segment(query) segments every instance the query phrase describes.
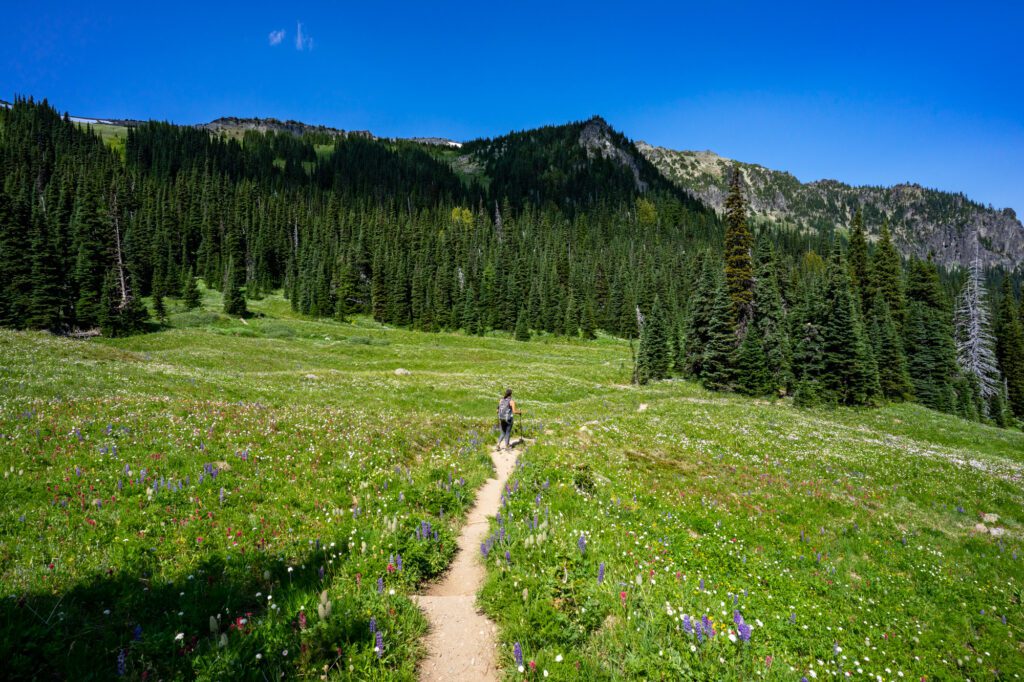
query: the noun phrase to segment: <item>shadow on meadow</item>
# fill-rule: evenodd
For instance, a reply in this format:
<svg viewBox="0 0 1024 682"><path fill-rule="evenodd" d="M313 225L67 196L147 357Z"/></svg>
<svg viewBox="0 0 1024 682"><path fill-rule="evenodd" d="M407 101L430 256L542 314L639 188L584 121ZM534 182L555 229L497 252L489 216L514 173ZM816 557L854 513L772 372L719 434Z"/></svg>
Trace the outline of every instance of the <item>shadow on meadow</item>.
<svg viewBox="0 0 1024 682"><path fill-rule="evenodd" d="M55 594L33 593L9 597L0 602L0 654L6 679L109 679L122 674L130 679L206 678L211 679L270 679L339 665L363 667L362 679L410 674L416 658L407 650L399 657L392 652L403 647L415 647L426 626L418 610L405 596L391 594L377 578L333 573L331 559L348 553L318 544L299 561L288 562L257 553L227 561L222 555L209 557L180 579L168 582L155 578L156 559L142 560L123 570L113 570ZM447 564L411 545L406 551L403 582L427 579ZM376 621L403 640L389 641L379 661L374 649Z"/></svg>

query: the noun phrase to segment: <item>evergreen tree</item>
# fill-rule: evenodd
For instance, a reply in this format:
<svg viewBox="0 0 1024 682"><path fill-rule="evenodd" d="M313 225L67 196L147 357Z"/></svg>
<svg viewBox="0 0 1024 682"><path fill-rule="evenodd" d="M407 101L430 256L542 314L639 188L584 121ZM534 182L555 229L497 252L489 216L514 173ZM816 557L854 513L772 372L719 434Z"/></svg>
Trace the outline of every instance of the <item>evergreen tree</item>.
<svg viewBox="0 0 1024 682"><path fill-rule="evenodd" d="M947 301L934 263L912 258L907 279L907 321L904 336L910 376L913 384L915 398L924 405L942 411L951 413L956 409L957 401L954 384L958 372L952 326Z"/></svg>
<svg viewBox="0 0 1024 682"><path fill-rule="evenodd" d="M885 398L899 401L911 399L913 391L903 348L903 342L882 292L876 290L869 313L869 337L872 342L878 369L880 392Z"/></svg>
<svg viewBox="0 0 1024 682"><path fill-rule="evenodd" d="M197 308L201 305L201 295L192 268L189 268L187 275L184 280L181 295L184 306L186 310L193 310Z"/></svg>
<svg viewBox="0 0 1024 682"><path fill-rule="evenodd" d="M792 384L792 351L786 314L776 275L776 262L771 242L763 238L759 244L753 306L753 324L757 329L762 348L760 352L748 356L753 359L763 355L765 359L765 368L769 390L763 392L780 391L784 393ZM743 374L742 364L739 372Z"/></svg>
<svg viewBox="0 0 1024 682"><path fill-rule="evenodd" d="M1018 315L1012 290L1008 278L1003 280L1000 299L996 317L996 355L999 368L1005 380L1007 395L1007 405L1012 414L1019 419L1024 419L1024 327Z"/></svg>
<svg viewBox="0 0 1024 682"><path fill-rule="evenodd" d="M769 370L768 359L765 353L765 341L757 325L752 325L737 350L735 362L736 372L736 387L739 392L754 396L767 395L773 391L773 376Z"/></svg>
<svg viewBox="0 0 1024 682"><path fill-rule="evenodd" d="M861 324L856 304L851 294L848 270L836 243L826 272L825 313L821 328L823 347L824 371L820 379L827 400L846 405L857 405L866 404L876 397L878 390L877 368Z"/></svg>
<svg viewBox="0 0 1024 682"><path fill-rule="evenodd" d="M138 297L130 293L126 297L122 296L121 287L118 276L112 267L107 273L104 280L103 290L99 302L98 323L101 332L104 336L113 337L127 336L143 331L148 315L145 307Z"/></svg>
<svg viewBox="0 0 1024 682"><path fill-rule="evenodd" d="M241 268L235 265L234 258L229 263L225 275L225 284L223 292L223 309L226 314L243 317L248 313L245 299L238 281L244 277L237 274Z"/></svg>
<svg viewBox="0 0 1024 682"><path fill-rule="evenodd" d="M716 274L721 268L721 264L709 255L701 260L701 269L694 293L690 296L689 307L684 328L682 355L683 359L681 368L682 373L698 379L703 376L703 366L705 350L711 340L710 331L711 319L715 301L715 289L718 278Z"/></svg>
<svg viewBox="0 0 1024 682"><path fill-rule="evenodd" d="M733 308L723 276L716 272L714 277L709 320L707 330L707 342L702 349L700 378L705 387L714 390L726 390L732 387L734 377L733 360L735 348L735 336L733 324Z"/></svg>
<svg viewBox="0 0 1024 682"><path fill-rule="evenodd" d="M733 169L730 179L729 191L725 203L726 222L725 243L725 278L732 309L732 324L742 337L745 332L751 316L754 285L754 276L752 258L753 237L747 224L747 206L743 194L741 172L738 166Z"/></svg>
<svg viewBox="0 0 1024 682"><path fill-rule="evenodd" d="M663 379L668 376L670 361L668 330L661 304L657 295L650 310L646 316L641 330L639 348L637 354L637 363L636 374L638 383L645 384L650 381Z"/></svg>
<svg viewBox="0 0 1024 682"><path fill-rule="evenodd" d="M884 299L897 328L901 328L905 317L905 300L900 257L892 241L887 219L882 225L878 241L873 254L870 272L870 292L873 298L874 293L880 293Z"/></svg>
<svg viewBox="0 0 1024 682"><path fill-rule="evenodd" d="M584 340L596 340L596 323L594 311L594 305L589 297L584 306L581 322L581 329Z"/></svg>
<svg viewBox="0 0 1024 682"><path fill-rule="evenodd" d="M529 341L531 337L528 322L528 314L525 308L521 308L517 318L514 335L515 340L520 341Z"/></svg>
<svg viewBox="0 0 1024 682"><path fill-rule="evenodd" d="M862 212L859 207L855 213L851 225L847 260L848 262L851 287L860 310L863 314L868 309L871 298L871 285L869 272L868 247L864 229Z"/></svg>

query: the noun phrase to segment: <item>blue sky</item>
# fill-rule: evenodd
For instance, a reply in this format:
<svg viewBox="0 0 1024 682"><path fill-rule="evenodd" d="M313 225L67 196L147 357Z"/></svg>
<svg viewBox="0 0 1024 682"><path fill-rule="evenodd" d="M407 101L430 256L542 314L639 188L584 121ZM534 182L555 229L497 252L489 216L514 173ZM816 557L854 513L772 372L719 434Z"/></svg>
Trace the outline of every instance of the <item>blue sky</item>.
<svg viewBox="0 0 1024 682"><path fill-rule="evenodd" d="M502 7L495 3L246 3L230 9L217 3L92 3L4 2L0 32L0 99L21 95L47 98L59 109L86 116L164 119L180 123L202 122L224 115L290 118L390 136L435 135L464 139L600 115L631 137L678 149L711 149L726 156L793 172L801 181L829 177L861 185L914 181L1024 212L1024 3L876 3L872 2L756 3L598 3L519 2Z"/></svg>

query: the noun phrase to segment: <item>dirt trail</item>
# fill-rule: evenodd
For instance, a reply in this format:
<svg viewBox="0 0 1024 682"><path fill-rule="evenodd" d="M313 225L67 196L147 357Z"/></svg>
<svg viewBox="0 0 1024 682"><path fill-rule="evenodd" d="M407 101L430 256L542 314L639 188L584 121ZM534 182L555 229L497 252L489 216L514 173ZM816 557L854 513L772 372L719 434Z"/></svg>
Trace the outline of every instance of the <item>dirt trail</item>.
<svg viewBox="0 0 1024 682"><path fill-rule="evenodd" d="M419 679L427 682L457 680L464 681L495 681L499 679L495 641L496 626L476 608L476 594L484 582L486 571L480 559L480 545L487 538L488 518L498 512L502 492L518 456L517 449L491 450L497 478L490 479L479 489L474 506L469 512L458 542L458 549L451 567L440 581L427 587L422 595L414 597L430 623L430 630L425 640L427 655L420 666Z"/></svg>

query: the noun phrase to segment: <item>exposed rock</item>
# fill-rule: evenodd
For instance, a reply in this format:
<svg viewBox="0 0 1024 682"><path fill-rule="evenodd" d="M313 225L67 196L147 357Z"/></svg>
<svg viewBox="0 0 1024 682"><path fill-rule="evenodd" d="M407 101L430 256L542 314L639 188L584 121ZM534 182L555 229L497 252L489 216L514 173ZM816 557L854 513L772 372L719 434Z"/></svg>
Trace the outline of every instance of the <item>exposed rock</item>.
<svg viewBox="0 0 1024 682"><path fill-rule="evenodd" d="M642 412L647 410L648 408L648 404L646 403L642 403L638 406L637 410L638 412Z"/></svg>
<svg viewBox="0 0 1024 682"><path fill-rule="evenodd" d="M973 529L975 533L984 534L988 533L988 529L985 525L981 523L976 523Z"/></svg>
<svg viewBox="0 0 1024 682"><path fill-rule="evenodd" d="M1006 529L1002 527L995 527L990 529L989 533L995 537L1000 537L1006 534Z"/></svg>
<svg viewBox="0 0 1024 682"><path fill-rule="evenodd" d="M586 151L589 159L598 156L615 161L631 170L633 174L637 190L644 193L648 188L648 183L641 179L639 163L632 155L617 145L612 138L610 126L601 117L594 117L585 124L580 132L579 143Z"/></svg>
<svg viewBox="0 0 1024 682"><path fill-rule="evenodd" d="M999 521L999 517L996 513L986 513L983 517L983 521L988 524L993 524Z"/></svg>
<svg viewBox="0 0 1024 682"><path fill-rule="evenodd" d="M404 368L397 368L394 372L395 375L400 376L404 376L411 375L411 371L408 370Z"/></svg>

